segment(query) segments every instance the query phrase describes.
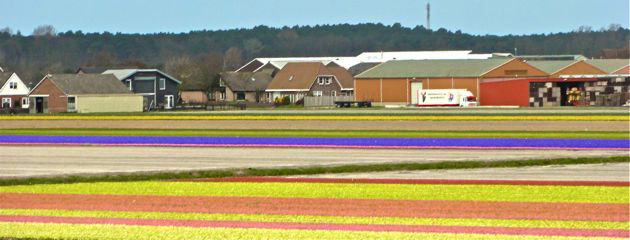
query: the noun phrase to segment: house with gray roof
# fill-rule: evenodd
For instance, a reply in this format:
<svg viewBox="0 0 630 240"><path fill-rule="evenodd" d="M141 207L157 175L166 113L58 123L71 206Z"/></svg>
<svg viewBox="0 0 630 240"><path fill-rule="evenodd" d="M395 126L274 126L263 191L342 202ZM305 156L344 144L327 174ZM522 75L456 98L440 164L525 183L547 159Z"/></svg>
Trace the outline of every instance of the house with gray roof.
<svg viewBox="0 0 630 240"><path fill-rule="evenodd" d="M272 79L272 75L271 72L225 72L221 74L219 92L214 94L216 96L220 96L220 100L227 101L237 101L260 102L264 102L268 101L265 91Z"/></svg>
<svg viewBox="0 0 630 240"><path fill-rule="evenodd" d="M149 110L156 109L172 109L179 101L179 86L182 82L175 78L157 69L110 69L101 74L112 74L122 82L131 91L137 94L143 95L145 99L145 109Z"/></svg>
<svg viewBox="0 0 630 240"><path fill-rule="evenodd" d="M29 113L58 113L69 112L86 113L109 112L141 112L143 109L143 96L132 93L131 91L112 74L48 74L30 91L29 96L30 103L29 108Z"/></svg>

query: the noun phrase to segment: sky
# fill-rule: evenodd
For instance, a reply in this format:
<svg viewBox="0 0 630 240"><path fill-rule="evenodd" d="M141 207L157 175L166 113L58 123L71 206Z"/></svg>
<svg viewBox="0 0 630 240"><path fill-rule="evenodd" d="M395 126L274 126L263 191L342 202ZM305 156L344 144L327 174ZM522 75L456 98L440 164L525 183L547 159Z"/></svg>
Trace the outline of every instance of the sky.
<svg viewBox="0 0 630 240"><path fill-rule="evenodd" d="M250 28L260 25L276 27L302 25L357 23L382 23L388 25L400 23L407 28L425 24L427 0L248 0L0 0L0 8L4 14L0 14L0 28L9 27L26 35L30 35L36 26L47 24L52 25L60 32L71 31L126 33L186 32L198 30L221 30L239 28ZM629 27L630 1L626 0L431 0L431 29L444 28L450 30L479 35L491 34L495 35L569 32L583 25L592 26L596 30L614 23Z"/></svg>

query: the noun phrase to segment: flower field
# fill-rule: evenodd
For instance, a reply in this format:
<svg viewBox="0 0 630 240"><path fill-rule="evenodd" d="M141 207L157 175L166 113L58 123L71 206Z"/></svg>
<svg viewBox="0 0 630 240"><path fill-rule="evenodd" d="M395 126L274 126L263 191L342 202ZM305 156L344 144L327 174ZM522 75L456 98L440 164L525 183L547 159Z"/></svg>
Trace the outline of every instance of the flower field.
<svg viewBox="0 0 630 240"><path fill-rule="evenodd" d="M341 121L350 121L354 120L363 121L630 121L630 116L626 115L579 115L575 116L569 115L526 115L522 116L514 115L501 116L489 115L479 115L473 116L465 115L441 116L419 115L396 115L392 116L382 115L130 115L110 116L72 115L22 115L18 116L0 116L0 120L318 120Z"/></svg>
<svg viewBox="0 0 630 240"><path fill-rule="evenodd" d="M21 185L0 187L0 237L17 238L68 239L622 239L630 237L630 182L505 181L336 179L300 179L257 177L238 178L165 181Z"/></svg>
<svg viewBox="0 0 630 240"><path fill-rule="evenodd" d="M591 139L532 139L510 138L497 139L493 138L276 138L254 137L171 137L141 136L4 136L0 136L0 144L9 145L94 145L115 146L160 146L183 147L287 147L310 148L378 148L401 149L554 149L587 150L630 150L630 143L627 139L621 140Z"/></svg>

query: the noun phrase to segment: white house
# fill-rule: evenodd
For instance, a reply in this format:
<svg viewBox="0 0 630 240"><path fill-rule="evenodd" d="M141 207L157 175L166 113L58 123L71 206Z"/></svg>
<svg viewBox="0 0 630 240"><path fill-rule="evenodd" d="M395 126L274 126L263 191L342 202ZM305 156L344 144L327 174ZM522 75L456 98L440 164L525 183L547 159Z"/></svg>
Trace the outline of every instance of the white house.
<svg viewBox="0 0 630 240"><path fill-rule="evenodd" d="M16 73L8 72L0 72L0 108L5 109L15 109L17 108L28 109L29 105L28 95L29 93L29 88L23 82L20 78Z"/></svg>

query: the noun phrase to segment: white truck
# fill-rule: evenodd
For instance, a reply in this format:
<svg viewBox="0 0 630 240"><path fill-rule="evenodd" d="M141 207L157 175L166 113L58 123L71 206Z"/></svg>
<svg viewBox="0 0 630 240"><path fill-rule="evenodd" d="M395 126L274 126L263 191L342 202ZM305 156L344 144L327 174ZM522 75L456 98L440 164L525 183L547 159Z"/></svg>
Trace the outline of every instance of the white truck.
<svg viewBox="0 0 630 240"><path fill-rule="evenodd" d="M475 96L469 91L465 89L435 89L431 90L418 90L418 104L415 106L422 107L473 107L478 106Z"/></svg>

